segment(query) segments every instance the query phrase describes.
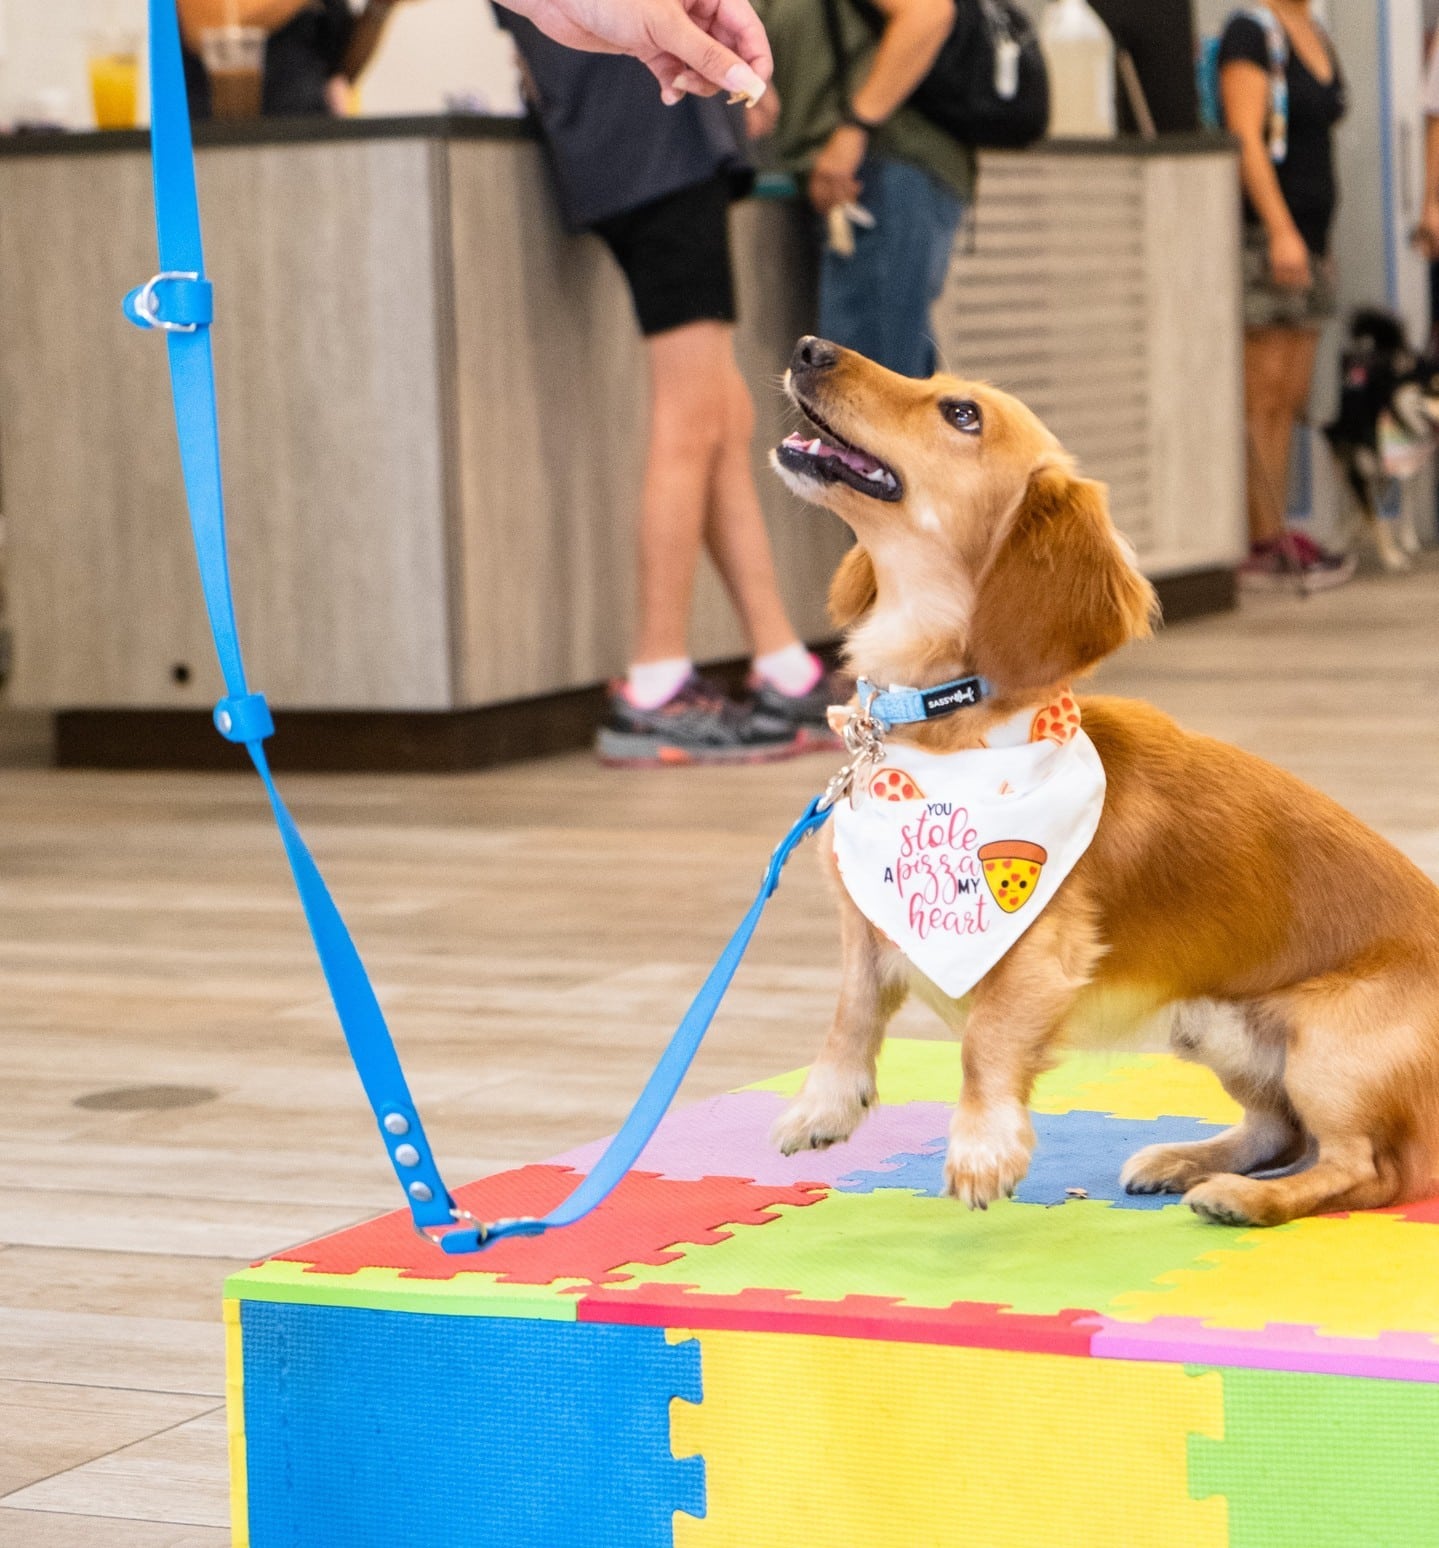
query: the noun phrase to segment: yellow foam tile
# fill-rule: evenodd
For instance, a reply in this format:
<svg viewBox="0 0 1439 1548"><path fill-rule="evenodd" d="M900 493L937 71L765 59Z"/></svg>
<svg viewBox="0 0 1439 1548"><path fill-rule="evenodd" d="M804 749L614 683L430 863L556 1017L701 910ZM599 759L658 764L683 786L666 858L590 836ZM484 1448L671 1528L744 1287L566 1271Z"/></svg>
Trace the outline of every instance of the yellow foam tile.
<svg viewBox="0 0 1439 1548"><path fill-rule="evenodd" d="M1226 1548L1227 1504L1221 1497L1192 1501L1188 1491L1188 1436L1222 1437L1222 1379L1216 1372L1190 1377L1181 1366L769 1333L704 1331L669 1335L701 1341L703 1401L670 1406L674 1453L704 1456L708 1510L704 1519L675 1515L675 1548L787 1548L810 1543L854 1544L872 1548L1092 1548L1153 1544L1171 1548Z"/></svg>
<svg viewBox="0 0 1439 1548"><path fill-rule="evenodd" d="M223 1300L223 1319L225 1339L225 1392L230 1492L231 1548L249 1548L247 1463L244 1418L242 1333L238 1300L228 1297Z"/></svg>
<svg viewBox="0 0 1439 1548"><path fill-rule="evenodd" d="M1242 1109L1229 1097L1211 1070L1201 1065L1185 1062L1166 1054L1117 1055L1075 1055L1038 1083L1032 1105L1038 1112L1098 1111L1120 1119L1150 1120L1162 1117L1187 1117L1207 1122L1233 1124L1242 1116Z"/></svg>
<svg viewBox="0 0 1439 1548"><path fill-rule="evenodd" d="M1170 1115L1226 1124L1238 1121L1241 1112L1209 1069L1160 1053L1078 1051L1063 1054L1059 1064L1038 1079L1031 1105L1035 1111L1053 1114L1084 1110L1104 1112L1119 1118L1146 1120ZM887 1104L926 1101L953 1103L958 1097L962 1080L960 1044L953 1041L891 1038L882 1046L877 1070L880 1100ZM807 1072L800 1068L741 1089L791 1095L798 1091Z"/></svg>
<svg viewBox="0 0 1439 1548"><path fill-rule="evenodd" d="M1143 1322L1162 1317L1187 1317L1234 1329L1259 1329L1272 1322L1309 1326L1332 1337L1373 1337L1392 1331L1439 1335L1439 1228L1377 1213L1311 1218L1273 1229L1248 1231L1235 1239L1235 1249L1206 1254L1199 1264L1160 1275L1152 1289L1124 1293L1101 1310L1118 1320Z"/></svg>

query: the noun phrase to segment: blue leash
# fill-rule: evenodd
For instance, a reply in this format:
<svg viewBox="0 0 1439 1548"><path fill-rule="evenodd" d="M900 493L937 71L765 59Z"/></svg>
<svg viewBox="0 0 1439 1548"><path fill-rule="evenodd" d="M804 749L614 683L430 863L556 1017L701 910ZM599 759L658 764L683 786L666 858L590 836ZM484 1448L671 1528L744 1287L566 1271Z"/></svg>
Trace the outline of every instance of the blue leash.
<svg viewBox="0 0 1439 1548"><path fill-rule="evenodd" d="M124 299L124 312L131 323L166 334L182 469L202 586L227 695L215 706L215 724L224 738L243 745L263 782L342 1029L418 1232L450 1254L471 1253L508 1236L533 1236L583 1218L611 1193L640 1154L666 1113L732 980L790 855L828 816L838 786L813 799L772 855L759 893L693 1001L627 1118L596 1164L561 1204L544 1216L485 1223L456 1206L439 1173L376 996L347 928L272 778L263 744L275 729L265 698L248 689L236 624L226 542L210 327L213 317L213 289L205 277L191 133L174 0L149 0L153 171L160 274Z"/></svg>

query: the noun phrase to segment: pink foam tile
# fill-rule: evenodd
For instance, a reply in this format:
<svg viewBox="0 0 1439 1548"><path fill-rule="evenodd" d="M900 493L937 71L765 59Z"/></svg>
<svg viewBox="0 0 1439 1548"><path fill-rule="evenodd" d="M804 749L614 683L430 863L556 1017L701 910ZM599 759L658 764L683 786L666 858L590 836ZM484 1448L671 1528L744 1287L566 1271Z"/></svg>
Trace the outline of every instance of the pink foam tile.
<svg viewBox="0 0 1439 1548"><path fill-rule="evenodd" d="M1090 1347L1095 1358L1176 1362L1439 1383L1439 1341L1415 1332L1389 1332L1373 1338L1330 1338L1305 1325L1272 1323L1261 1329L1239 1330L1208 1326L1193 1318L1161 1318L1145 1323L1127 1323L1101 1317Z"/></svg>
<svg viewBox="0 0 1439 1548"><path fill-rule="evenodd" d="M851 1172L881 1170L891 1157L928 1148L946 1137L952 1109L945 1103L925 1102L877 1106L868 1114L850 1141L785 1158L769 1143L768 1130L790 1099L773 1092L748 1091L724 1094L667 1115L634 1167L678 1181L723 1176L742 1178L767 1185L805 1183L834 1184ZM551 1163L586 1173L602 1153L604 1140L573 1149Z"/></svg>

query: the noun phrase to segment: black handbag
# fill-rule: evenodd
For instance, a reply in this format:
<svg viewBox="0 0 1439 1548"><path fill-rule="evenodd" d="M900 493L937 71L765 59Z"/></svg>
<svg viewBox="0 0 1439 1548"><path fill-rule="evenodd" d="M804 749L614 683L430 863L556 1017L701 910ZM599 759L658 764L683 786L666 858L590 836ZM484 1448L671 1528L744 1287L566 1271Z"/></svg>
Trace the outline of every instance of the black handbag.
<svg viewBox="0 0 1439 1548"><path fill-rule="evenodd" d="M1048 127L1050 104L1048 76L1035 28L1013 0L955 0L955 23L930 70L906 102L962 144L980 148L1022 148L1041 138ZM850 112L849 60L838 8L845 0L824 0L826 20L835 57L841 96L846 113ZM876 35L884 29L885 17L867 0L851 0Z"/></svg>

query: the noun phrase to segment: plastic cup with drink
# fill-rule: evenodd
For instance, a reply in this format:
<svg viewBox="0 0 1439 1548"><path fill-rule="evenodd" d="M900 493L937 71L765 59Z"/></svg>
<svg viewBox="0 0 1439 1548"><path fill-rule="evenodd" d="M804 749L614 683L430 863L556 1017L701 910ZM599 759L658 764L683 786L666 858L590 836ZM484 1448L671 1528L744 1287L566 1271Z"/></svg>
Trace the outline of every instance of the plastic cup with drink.
<svg viewBox="0 0 1439 1548"><path fill-rule="evenodd" d="M219 119L243 119L257 117L261 114L267 34L263 28L232 24L202 31L199 37L201 55L210 81L213 116Z"/></svg>
<svg viewBox="0 0 1439 1548"><path fill-rule="evenodd" d="M133 33L106 31L94 34L90 41L88 65L94 115L97 128L104 130L136 128L139 79L139 56L138 39Z"/></svg>

